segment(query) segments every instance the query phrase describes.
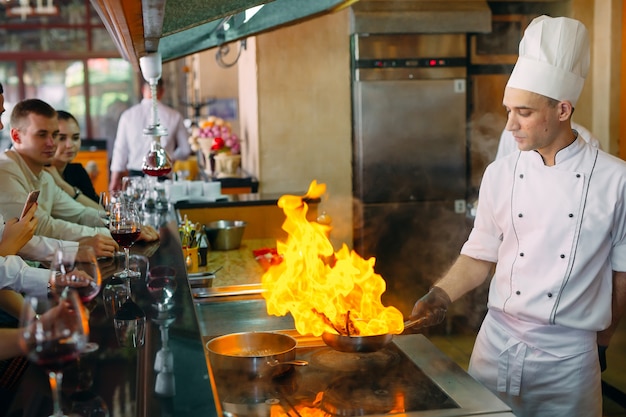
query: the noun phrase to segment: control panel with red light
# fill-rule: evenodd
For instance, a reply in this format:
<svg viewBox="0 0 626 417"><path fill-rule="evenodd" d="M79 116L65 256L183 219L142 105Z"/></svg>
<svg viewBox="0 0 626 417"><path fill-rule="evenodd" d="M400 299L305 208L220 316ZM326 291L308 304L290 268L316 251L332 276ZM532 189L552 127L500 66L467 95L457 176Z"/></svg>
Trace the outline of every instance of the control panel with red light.
<svg viewBox="0 0 626 417"><path fill-rule="evenodd" d="M415 68L452 67L463 67L467 65L467 58L452 58L448 57L444 58L430 57L432 58L391 59L381 59L359 60L355 62L357 69L374 68Z"/></svg>

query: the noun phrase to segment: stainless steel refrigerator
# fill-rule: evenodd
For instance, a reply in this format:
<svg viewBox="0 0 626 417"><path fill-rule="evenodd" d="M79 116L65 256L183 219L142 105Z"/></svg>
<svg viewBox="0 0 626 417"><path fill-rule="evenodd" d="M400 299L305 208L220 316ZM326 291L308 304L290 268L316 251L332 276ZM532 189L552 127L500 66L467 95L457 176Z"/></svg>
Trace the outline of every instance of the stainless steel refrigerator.
<svg viewBox="0 0 626 417"><path fill-rule="evenodd" d="M405 315L409 314L414 301L452 264L469 232L465 203L468 182L467 157L467 71L466 34L453 34L365 35L352 35L353 143L353 185L355 201L354 249L363 257L376 257L376 271L382 275L388 286L383 298L384 303L398 307Z"/></svg>

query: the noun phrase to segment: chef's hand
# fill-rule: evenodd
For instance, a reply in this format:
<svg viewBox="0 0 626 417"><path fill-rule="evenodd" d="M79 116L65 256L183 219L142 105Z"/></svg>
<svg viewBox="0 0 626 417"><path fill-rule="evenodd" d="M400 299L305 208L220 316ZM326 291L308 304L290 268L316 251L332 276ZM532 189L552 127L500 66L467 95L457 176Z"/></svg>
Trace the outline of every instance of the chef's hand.
<svg viewBox="0 0 626 417"><path fill-rule="evenodd" d="M409 318L410 321L417 321L410 327L415 328L432 326L441 323L444 319L448 308L451 303L451 301L447 293L439 287L433 286L430 291L416 302Z"/></svg>
<svg viewBox="0 0 626 417"><path fill-rule="evenodd" d="M608 347L609 346L606 346L598 345L598 353L600 365L601 372L604 372L607 368L606 351Z"/></svg>

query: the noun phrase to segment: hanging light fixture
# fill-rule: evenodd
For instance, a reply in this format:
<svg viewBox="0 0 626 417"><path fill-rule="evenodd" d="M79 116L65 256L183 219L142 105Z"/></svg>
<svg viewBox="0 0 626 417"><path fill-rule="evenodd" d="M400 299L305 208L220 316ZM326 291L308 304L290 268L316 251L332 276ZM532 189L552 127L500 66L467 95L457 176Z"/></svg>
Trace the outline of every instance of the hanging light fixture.
<svg viewBox="0 0 626 417"><path fill-rule="evenodd" d="M171 159L161 145L160 138L168 134L167 129L160 125L157 104L157 88L158 82L161 77L162 67L161 55L157 52L146 55L140 58L140 67L144 78L149 84L151 90L152 104L152 120L150 125L144 128L143 135L152 138L151 148L144 157L142 167L142 171L147 175L157 177L168 174L172 169Z"/></svg>

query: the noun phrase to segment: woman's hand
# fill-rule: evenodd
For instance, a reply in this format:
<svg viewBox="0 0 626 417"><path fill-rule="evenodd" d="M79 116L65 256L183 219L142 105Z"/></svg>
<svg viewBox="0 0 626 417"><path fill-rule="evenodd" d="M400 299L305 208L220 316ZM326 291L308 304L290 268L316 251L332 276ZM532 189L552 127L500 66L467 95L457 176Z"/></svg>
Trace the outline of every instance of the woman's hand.
<svg viewBox="0 0 626 417"><path fill-rule="evenodd" d="M34 204L25 214L21 219L13 218L6 221L2 235L2 239L0 242L0 256L15 255L33 236L38 223L38 221L34 216L37 208L37 204Z"/></svg>
<svg viewBox="0 0 626 417"><path fill-rule="evenodd" d="M65 181L56 167L52 165L44 167L44 168L53 178L56 184L61 188L67 193L69 194L70 189L74 190L73 189L73 187Z"/></svg>

